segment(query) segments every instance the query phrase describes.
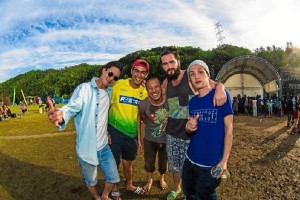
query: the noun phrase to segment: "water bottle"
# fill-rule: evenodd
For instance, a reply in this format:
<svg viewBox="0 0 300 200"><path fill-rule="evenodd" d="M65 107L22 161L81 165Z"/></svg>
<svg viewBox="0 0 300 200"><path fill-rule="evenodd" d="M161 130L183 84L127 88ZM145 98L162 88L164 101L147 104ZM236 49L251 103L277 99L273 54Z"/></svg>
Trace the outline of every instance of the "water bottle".
<svg viewBox="0 0 300 200"><path fill-rule="evenodd" d="M222 171L222 167L218 166L216 166L211 169L211 174L213 178L217 178L220 174ZM220 178L225 179L230 177L230 174L228 170L226 170L221 176Z"/></svg>
<svg viewBox="0 0 300 200"><path fill-rule="evenodd" d="M216 166L211 169L211 174L213 178L217 178L220 174L222 170L223 169L219 166Z"/></svg>

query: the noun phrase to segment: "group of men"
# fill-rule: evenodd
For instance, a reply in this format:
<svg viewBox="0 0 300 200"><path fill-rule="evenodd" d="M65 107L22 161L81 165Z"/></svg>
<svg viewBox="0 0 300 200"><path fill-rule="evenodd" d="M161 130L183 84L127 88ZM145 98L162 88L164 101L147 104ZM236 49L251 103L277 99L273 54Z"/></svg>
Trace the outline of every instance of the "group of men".
<svg viewBox="0 0 300 200"><path fill-rule="evenodd" d="M167 170L173 175L174 187L166 199L176 199L182 189L187 199L217 199L215 189L220 183L220 177L227 169L227 163L232 142L232 119L233 113L229 94L224 90L224 86L211 80L208 67L203 61L197 60L191 63L187 70L181 70L179 54L176 47L167 47L160 56L161 65L167 77L161 84L158 78L148 77L150 66L145 60L136 60L133 64L131 70L131 78L118 80L122 73L123 65L117 61L110 62L102 68L102 72L99 78L94 78L88 83L83 83L76 88L68 104L59 109L51 107L48 112L49 119L62 131L73 116L77 133L76 140L76 149L78 158L87 187L96 200L121 199L116 185L120 180L118 168L121 162L126 180L126 189L136 194L141 195L150 190L152 185L152 174L155 169L156 154L158 154L158 165L160 176L160 188L165 190L168 186L163 177ZM135 186L132 179L133 169L133 162L136 157L138 149L142 149L143 145L145 163L144 168L147 173L147 184L143 187ZM98 180L97 165L102 170L105 180L105 185L101 195L97 194L96 185ZM222 169L216 177L212 177L210 170L217 165ZM145 130L141 130L141 122L145 122Z"/></svg>

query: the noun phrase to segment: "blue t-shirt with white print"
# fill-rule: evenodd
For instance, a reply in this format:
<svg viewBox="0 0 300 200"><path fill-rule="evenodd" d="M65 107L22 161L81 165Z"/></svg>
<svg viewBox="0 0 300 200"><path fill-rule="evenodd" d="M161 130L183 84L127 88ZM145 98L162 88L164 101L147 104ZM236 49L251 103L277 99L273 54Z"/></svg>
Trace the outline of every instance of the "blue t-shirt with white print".
<svg viewBox="0 0 300 200"><path fill-rule="evenodd" d="M198 112L200 115L198 122L197 131L191 133L191 138L187 152L187 155L190 160L195 163L204 166L214 166L218 164L223 157L224 139L225 134L224 119L227 115L233 114L232 104L230 96L227 90L226 92L227 96L227 102L222 106L213 106L213 98L215 93L215 89L212 89L208 94L202 97L196 95L190 100L189 105L189 112L190 116L196 115Z"/></svg>

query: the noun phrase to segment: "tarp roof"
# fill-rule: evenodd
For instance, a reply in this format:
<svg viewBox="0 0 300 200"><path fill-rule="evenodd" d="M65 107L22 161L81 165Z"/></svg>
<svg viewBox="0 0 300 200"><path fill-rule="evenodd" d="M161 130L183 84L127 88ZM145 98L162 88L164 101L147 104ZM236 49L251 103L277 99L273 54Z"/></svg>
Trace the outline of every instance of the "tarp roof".
<svg viewBox="0 0 300 200"><path fill-rule="evenodd" d="M273 66L268 62L260 57L248 55L237 57L236 57L225 64L221 69L217 75L216 80L217 80L223 83L229 78L233 75L238 74L249 74L255 77L262 85L263 86L270 82L275 80L280 82L281 80L280 76Z"/></svg>

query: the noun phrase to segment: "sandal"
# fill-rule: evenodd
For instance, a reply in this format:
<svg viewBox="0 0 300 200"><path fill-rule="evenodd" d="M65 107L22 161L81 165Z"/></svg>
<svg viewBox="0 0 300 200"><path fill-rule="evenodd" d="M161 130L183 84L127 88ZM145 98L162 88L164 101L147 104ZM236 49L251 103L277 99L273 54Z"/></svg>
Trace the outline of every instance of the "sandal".
<svg viewBox="0 0 300 200"><path fill-rule="evenodd" d="M143 195L145 192L143 188L141 187L136 187L136 189L132 191L128 190L128 191L138 195Z"/></svg>
<svg viewBox="0 0 300 200"><path fill-rule="evenodd" d="M180 194L181 190L181 188L179 191L175 192L176 191L171 191L168 196L167 199L168 200L172 200L176 199L176 197Z"/></svg>
<svg viewBox="0 0 300 200"><path fill-rule="evenodd" d="M122 200L121 195L119 191L111 191L109 194L109 198L113 200Z"/></svg>

